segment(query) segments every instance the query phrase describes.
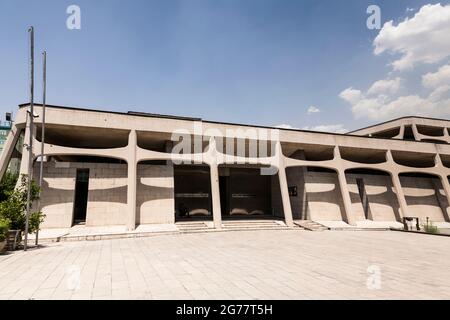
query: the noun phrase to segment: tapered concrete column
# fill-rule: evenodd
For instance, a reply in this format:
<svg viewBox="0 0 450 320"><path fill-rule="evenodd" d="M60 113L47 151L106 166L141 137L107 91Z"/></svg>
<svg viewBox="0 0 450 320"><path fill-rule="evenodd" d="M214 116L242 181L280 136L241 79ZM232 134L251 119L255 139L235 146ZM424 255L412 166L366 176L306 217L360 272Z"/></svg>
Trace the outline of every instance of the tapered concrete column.
<svg viewBox="0 0 450 320"><path fill-rule="evenodd" d="M2 179L7 169L15 147L20 134L21 129L20 131L15 125L13 125L10 132L9 133L4 145L4 148L0 156L0 180Z"/></svg>
<svg viewBox="0 0 450 320"><path fill-rule="evenodd" d="M416 141L420 141L421 139L420 140L420 135L417 128L416 124L413 123L411 126L413 133L414 138Z"/></svg>
<svg viewBox="0 0 450 320"><path fill-rule="evenodd" d="M30 129L28 123L25 129L23 144L22 156L21 160L19 173L20 175L24 174L27 175L28 173L29 153L32 152L28 146L29 142L30 133ZM18 184L20 180L20 178L19 177Z"/></svg>
<svg viewBox="0 0 450 320"><path fill-rule="evenodd" d="M441 159L440 154L436 154L435 159L435 163L436 167L440 168L445 173L443 173L439 176L447 199L447 202L450 206L450 185L449 183L447 174L445 172L447 169L443 164ZM445 206L442 206L442 210L444 215L445 220L450 223L450 216ZM447 132L447 130L445 127L445 131Z"/></svg>
<svg viewBox="0 0 450 320"><path fill-rule="evenodd" d="M128 147L129 151L127 161L128 175L127 198L127 221L126 226L128 231L135 230L136 226L136 208L137 174L136 149L137 141L137 135L135 130L132 130L129 135Z"/></svg>
<svg viewBox="0 0 450 320"><path fill-rule="evenodd" d="M345 171L341 169L340 168L337 172L339 184L340 186L341 194L344 206L344 214L343 219L347 224L352 225L356 225L354 218L353 209L350 196L349 191L348 185L346 180Z"/></svg>
<svg viewBox="0 0 450 320"><path fill-rule="evenodd" d="M294 225L291 205L287 180L285 163L284 160L284 156L282 152L281 143L277 141L276 145L275 156L277 160L278 173L279 183L284 214L285 220L286 225L290 227Z"/></svg>
<svg viewBox="0 0 450 320"><path fill-rule="evenodd" d="M407 216L408 208L407 204L398 174L394 172L391 176L394 188L396 192L397 199L400 207L399 217L398 217L400 221L398 222L402 222L404 216Z"/></svg>
<svg viewBox="0 0 450 320"><path fill-rule="evenodd" d="M209 158L211 187L212 209L214 225L215 229L222 229L222 217L220 197L219 175L218 171L216 142L214 138L215 137L211 137L209 141Z"/></svg>
<svg viewBox="0 0 450 320"><path fill-rule="evenodd" d="M336 171L338 178L342 198L344 206L343 220L350 225L357 225L354 221L353 207L351 201L349 190L345 174L345 170L341 168L338 168ZM334 152L334 159L340 167L342 159L340 153L339 147L335 145Z"/></svg>
<svg viewBox="0 0 450 320"><path fill-rule="evenodd" d="M445 192L448 204L450 204L450 185L448 179L448 177L444 175L445 176L440 176L442 187L443 185L444 192ZM445 220L448 222L450 222L450 216L447 210L443 210Z"/></svg>
<svg viewBox="0 0 450 320"><path fill-rule="evenodd" d="M404 139L405 126L403 124L400 128L399 134L398 134L396 138L400 139Z"/></svg>
<svg viewBox="0 0 450 320"><path fill-rule="evenodd" d="M403 217L407 216L408 208L407 204L401 184L400 179L398 173L394 172L391 175L392 182L396 193L398 203L399 203L400 208L399 213L399 218L398 216L399 222L403 222ZM395 163L394 162L391 151L389 149L386 154L387 161L391 164Z"/></svg>

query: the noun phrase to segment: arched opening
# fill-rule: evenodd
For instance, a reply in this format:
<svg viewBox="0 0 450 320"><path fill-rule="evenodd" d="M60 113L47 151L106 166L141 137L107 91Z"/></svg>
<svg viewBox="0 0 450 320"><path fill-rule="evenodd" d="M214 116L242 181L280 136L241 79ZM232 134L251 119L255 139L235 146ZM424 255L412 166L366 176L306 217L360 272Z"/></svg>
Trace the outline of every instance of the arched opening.
<svg viewBox="0 0 450 320"><path fill-rule="evenodd" d="M392 151L393 160L398 164L410 167L419 168L430 168L435 166L435 154L427 153L408 152L404 151Z"/></svg>
<svg viewBox="0 0 450 320"><path fill-rule="evenodd" d="M444 132L444 128L440 127L429 126L421 125L416 125L418 132L423 135L430 136L438 137L443 136Z"/></svg>
<svg viewBox="0 0 450 320"><path fill-rule="evenodd" d="M386 161L386 150L377 150L361 148L343 147L339 147L340 153L343 159L357 163L372 164L382 163Z"/></svg>
<svg viewBox="0 0 450 320"><path fill-rule="evenodd" d="M418 217L421 223L426 223L427 219L432 222L441 222L445 221L445 217L444 212L448 211L448 202L439 177L430 174L418 173L403 173L399 175L402 187L408 207L408 216L414 217Z"/></svg>
<svg viewBox="0 0 450 320"><path fill-rule="evenodd" d="M379 138L392 138L396 136L400 133L400 127L398 127L394 128L388 129L384 131L378 132L371 134L372 137Z"/></svg>
<svg viewBox="0 0 450 320"><path fill-rule="evenodd" d="M75 156L55 155L47 158L43 165L43 183L40 202L43 212L46 216L42 228L67 228L79 224L89 226L126 225L128 175L127 174L127 163L122 160L112 158L88 156ZM38 182L40 170L40 164L37 160L34 164L34 179Z"/></svg>
<svg viewBox="0 0 450 320"><path fill-rule="evenodd" d="M414 134L413 130L411 125L407 126L405 126L403 138L403 140L414 141L416 140Z"/></svg>
<svg viewBox="0 0 450 320"><path fill-rule="evenodd" d="M389 173L380 170L370 169L348 169L345 173L353 209L354 217L356 221L362 221L367 220L388 222L389 221L400 221L399 206L395 190L393 186L391 177Z"/></svg>
<svg viewBox="0 0 450 320"><path fill-rule="evenodd" d="M129 130L125 130L97 127L66 126L53 124L47 124L45 127L45 143L65 147L92 149L103 149L124 147L128 145ZM41 125L37 123L36 139L41 142Z"/></svg>
<svg viewBox="0 0 450 320"><path fill-rule="evenodd" d="M175 221L183 221L196 219L207 220L212 220L212 206L211 189L210 168L206 165L174 165L173 173L174 177L174 200Z"/></svg>
<svg viewBox="0 0 450 320"><path fill-rule="evenodd" d="M175 206L174 187L174 167L171 162L161 161L142 161L137 164L136 200L136 225L151 224L167 224L175 222L174 211ZM177 175L177 181L180 178Z"/></svg>
<svg viewBox="0 0 450 320"><path fill-rule="evenodd" d="M320 145L315 144L293 143L282 143L283 154L286 156L295 159L311 161L321 161L332 160L334 157L334 146Z"/></svg>
<svg viewBox="0 0 450 320"><path fill-rule="evenodd" d="M438 155L440 156L442 163L445 167L450 168L450 155L442 154Z"/></svg>
<svg viewBox="0 0 450 320"><path fill-rule="evenodd" d="M274 216L284 216L278 209L275 213L271 206L271 198L273 192L279 192L274 185L278 178L276 170L271 174L264 174L263 167L256 165L221 165L219 168L219 182L221 206L221 212L224 220L229 219L267 218Z"/></svg>
<svg viewBox="0 0 450 320"><path fill-rule="evenodd" d="M297 166L287 168L286 172L288 184L290 191L290 201L292 210L293 218L297 220L332 221L342 221L344 209L337 173L333 170L320 167L305 167Z"/></svg>

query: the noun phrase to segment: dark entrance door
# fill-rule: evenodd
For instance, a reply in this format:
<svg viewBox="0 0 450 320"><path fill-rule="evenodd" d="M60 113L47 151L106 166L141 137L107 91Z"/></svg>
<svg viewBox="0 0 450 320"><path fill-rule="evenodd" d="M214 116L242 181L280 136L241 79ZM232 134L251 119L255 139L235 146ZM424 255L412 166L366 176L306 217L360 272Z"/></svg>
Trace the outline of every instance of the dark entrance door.
<svg viewBox="0 0 450 320"><path fill-rule="evenodd" d="M89 169L77 169L76 178L75 190L74 209L74 224L86 222L86 216L88 196L89 178Z"/></svg>
<svg viewBox="0 0 450 320"><path fill-rule="evenodd" d="M220 198L221 210L221 214L224 215L229 215L229 176L220 176L219 179Z"/></svg>

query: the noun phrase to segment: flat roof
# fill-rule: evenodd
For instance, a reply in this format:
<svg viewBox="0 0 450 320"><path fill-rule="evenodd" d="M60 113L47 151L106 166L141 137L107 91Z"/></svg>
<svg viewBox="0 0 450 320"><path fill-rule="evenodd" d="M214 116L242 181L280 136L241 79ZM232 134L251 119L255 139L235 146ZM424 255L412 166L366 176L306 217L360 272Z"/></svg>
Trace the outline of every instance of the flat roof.
<svg viewBox="0 0 450 320"><path fill-rule="evenodd" d="M450 122L450 119L435 118L419 116L402 116L404 117L400 117L389 120L372 125L361 128L348 132L350 134L355 132L364 130L382 125L400 120L407 119L421 119L428 120L441 121Z"/></svg>
<svg viewBox="0 0 450 320"><path fill-rule="evenodd" d="M73 110L92 112L96 112L121 115L145 117L167 119L191 121L199 121L212 124L230 125L269 129L274 129L298 132L306 132L342 136L348 136L355 132L403 119L408 119L412 118L442 121L450 121L449 119L445 119L416 116L405 116L386 121L380 123L365 127L345 133L341 133L320 131L309 130L294 128L283 128L271 126L256 125L237 123L221 122L217 121L205 120L201 118L182 116L170 115L133 111L122 112L118 111L112 111L97 109L93 109L78 107L73 107L57 105L46 104L46 107L58 109ZM19 108L31 105L29 103L19 104ZM42 104L38 103L34 103L34 106L38 106L42 107ZM376 137L377 139L381 139L392 140L389 138ZM360 136L362 138L376 138L374 137ZM419 141L415 142L431 143L432 142ZM352 135L357 136L359 135Z"/></svg>

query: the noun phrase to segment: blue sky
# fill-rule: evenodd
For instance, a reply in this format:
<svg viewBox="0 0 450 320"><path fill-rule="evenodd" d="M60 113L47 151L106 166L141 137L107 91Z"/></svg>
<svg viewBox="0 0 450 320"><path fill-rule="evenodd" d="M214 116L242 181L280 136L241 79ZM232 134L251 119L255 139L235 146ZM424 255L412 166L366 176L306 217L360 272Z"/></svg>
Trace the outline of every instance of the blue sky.
<svg viewBox="0 0 450 320"><path fill-rule="evenodd" d="M409 70L394 70L390 63L399 56L386 52L374 55L374 41L380 30L369 30L366 26L368 4L375 4L381 7L382 24L393 19L395 24L415 15L420 8L431 2L415 0L378 1L352 0L307 1L293 0L187 0L183 1L49 0L40 1L0 0L0 113L15 110L18 104L28 101L27 27L33 25L36 31L36 101L41 102L41 51L46 49L48 53L48 103L52 104L118 111L138 111L199 117L210 120L266 125L286 124L299 128L332 125L351 130L377 122L383 118L361 112L362 104L341 98L340 94L347 88L366 90L377 80L400 76L403 90L410 93L422 90L419 84L420 75L434 71L447 60L447 56L432 63L419 63ZM66 29L67 8L72 3L81 8L81 30ZM308 114L307 109L314 105L320 112ZM450 1L440 1L444 7ZM386 112L386 117L398 114Z"/></svg>

